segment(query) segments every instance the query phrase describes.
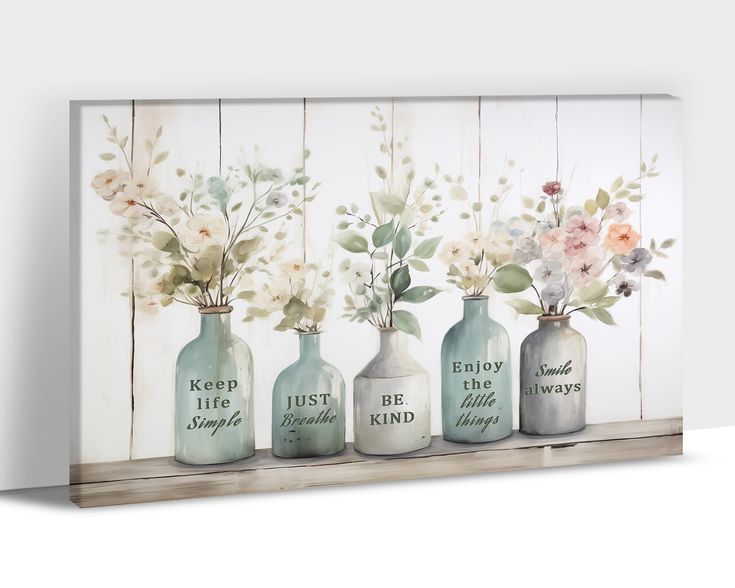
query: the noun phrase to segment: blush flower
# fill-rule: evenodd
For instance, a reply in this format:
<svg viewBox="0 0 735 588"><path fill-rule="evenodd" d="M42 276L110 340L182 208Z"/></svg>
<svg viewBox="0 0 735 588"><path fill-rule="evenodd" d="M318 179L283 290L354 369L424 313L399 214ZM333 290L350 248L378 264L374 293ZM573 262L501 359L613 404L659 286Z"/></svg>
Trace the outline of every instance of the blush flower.
<svg viewBox="0 0 735 588"><path fill-rule="evenodd" d="M601 251L596 247L589 247L583 254L567 258L567 270L570 277L575 286L585 285L601 274L604 268L603 256Z"/></svg>
<svg viewBox="0 0 735 588"><path fill-rule="evenodd" d="M596 244L599 239L600 224L598 220L587 215L575 215L569 219L565 228L567 235L565 239L565 253L568 255L578 255L583 253L591 246Z"/></svg>
<svg viewBox="0 0 735 588"><path fill-rule="evenodd" d="M612 224L605 239L605 245L616 254L620 254L627 255L633 250L640 239L640 234L634 231L631 225L627 224Z"/></svg>
<svg viewBox="0 0 735 588"><path fill-rule="evenodd" d="M625 202L620 201L609 205L605 212L605 218L613 220L618 223L621 223L627 219L631 214L631 210L627 206Z"/></svg>
<svg viewBox="0 0 735 588"><path fill-rule="evenodd" d="M564 229L557 227L549 230L539 235L538 239L544 256L554 258L560 258L564 252L566 245L566 239L567 235Z"/></svg>
<svg viewBox="0 0 735 588"><path fill-rule="evenodd" d="M550 196L554 196L558 194L561 190L561 184L557 181L549 181L542 186L542 190L546 195Z"/></svg>

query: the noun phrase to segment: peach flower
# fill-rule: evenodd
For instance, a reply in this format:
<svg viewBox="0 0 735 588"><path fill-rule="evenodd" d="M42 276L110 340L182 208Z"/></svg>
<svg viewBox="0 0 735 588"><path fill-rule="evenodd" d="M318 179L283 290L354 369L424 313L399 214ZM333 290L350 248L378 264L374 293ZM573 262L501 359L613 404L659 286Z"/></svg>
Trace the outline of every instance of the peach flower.
<svg viewBox="0 0 735 588"><path fill-rule="evenodd" d="M627 255L633 250L640 240L641 235L634 231L631 225L627 224L612 224L609 228L605 241L605 245L616 254L620 254Z"/></svg>

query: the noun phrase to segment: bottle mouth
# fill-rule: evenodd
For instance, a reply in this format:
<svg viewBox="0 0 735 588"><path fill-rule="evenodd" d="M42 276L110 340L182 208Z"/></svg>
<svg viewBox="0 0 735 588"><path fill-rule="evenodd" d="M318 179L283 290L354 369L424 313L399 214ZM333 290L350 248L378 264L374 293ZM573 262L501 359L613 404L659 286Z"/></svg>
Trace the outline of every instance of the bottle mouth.
<svg viewBox="0 0 735 588"><path fill-rule="evenodd" d="M465 300L486 300L490 297L487 295L475 295L473 296L463 296L462 299Z"/></svg>
<svg viewBox="0 0 735 588"><path fill-rule="evenodd" d="M381 332L385 332L389 333L392 332L396 332L399 330L395 327L378 327L378 331Z"/></svg>
<svg viewBox="0 0 735 588"><path fill-rule="evenodd" d="M565 321L571 318L569 314L562 315L539 315L537 318L538 321L547 322Z"/></svg>
<svg viewBox="0 0 735 588"><path fill-rule="evenodd" d="M233 312L233 307L228 305L224 305L222 306L215 306L199 307L198 310L200 314L227 314Z"/></svg>

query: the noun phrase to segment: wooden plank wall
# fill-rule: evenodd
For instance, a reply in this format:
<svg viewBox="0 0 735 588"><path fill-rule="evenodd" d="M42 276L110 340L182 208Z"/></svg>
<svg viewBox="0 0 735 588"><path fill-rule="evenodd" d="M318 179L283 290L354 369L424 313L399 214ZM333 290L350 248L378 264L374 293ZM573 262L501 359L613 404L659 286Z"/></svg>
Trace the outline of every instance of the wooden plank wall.
<svg viewBox="0 0 735 588"><path fill-rule="evenodd" d="M536 98L344 99L249 101L145 102L79 105L81 173L81 351L80 430L72 442L72 464L165 456L173 452L173 365L179 349L198 332L198 316L194 308L173 306L152 315L136 303L130 292L135 274L131 248L112 234L101 240L99 230L118 231L121 225L88 184L104 166L97 154L109 150L101 117L105 113L135 144L134 166L142 165L143 142L162 124L161 148L171 152L156 174L164 191L174 190L176 168L198 166L207 177L259 148L262 159L287 170L303 163L303 148L311 150L306 173L323 183L318 199L306 206L303 224L292 229L290 255L316 260L329 251L337 204L366 203L369 190L377 187L373 168L381 156L368 112L376 104L394 120L396 137L407 135L418 178L433 174L435 162L452 177L462 173L469 196L487 198L496 189L498 176L507 173L506 160L516 160L508 179L515 187L504 208L505 216L520 212L520 195L538 195L541 184L557 176L570 189L570 199L581 203L622 174L628 179L637 176L640 162L658 152L661 176L647 180L642 189L647 195L630 219L647 244L651 237L679 239L668 260L659 264L667 275L668 283L647 281L640 296L620 303L613 310L619 327L606 327L581 316L574 318L575 326L585 334L589 348L589 393L588 420L592 423L681 416L682 147L680 105L672 98L639 96L586 98L553 96ZM233 329L251 345L256 363L256 446L270 447L270 392L277 373L298 356L295 336L273 332L271 322L241 323L243 307L235 308ZM461 317L460 292L449 290L415 309L424 330L423 342L411 341L411 351L430 371L432 386L432 434L440 434L439 351L444 332ZM337 320L344 286L338 281L333 318L327 322L322 344L324 356L340 368L348 384L377 349L377 336L369 327ZM492 294L491 312L510 331L515 367L521 340L536 326L534 317L517 317L501 295ZM453 204L440 229L450 239L466 230ZM444 267L433 260L431 281L442 284ZM351 410L348 402L348 440L352 439ZM342 255L335 249L335 265Z"/></svg>

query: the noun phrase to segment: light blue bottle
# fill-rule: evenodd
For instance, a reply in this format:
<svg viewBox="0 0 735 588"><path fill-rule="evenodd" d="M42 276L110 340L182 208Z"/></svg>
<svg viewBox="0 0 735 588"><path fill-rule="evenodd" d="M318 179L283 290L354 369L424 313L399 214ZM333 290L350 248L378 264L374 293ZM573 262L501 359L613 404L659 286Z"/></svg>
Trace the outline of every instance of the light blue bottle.
<svg viewBox="0 0 735 588"><path fill-rule="evenodd" d="M187 344L179 354L176 365L175 432L175 460L189 464L213 464L231 462L251 456L254 451L253 387L253 361L250 349L243 340L232 334L230 324L231 306L200 308L201 326L199 336Z"/></svg>
<svg viewBox="0 0 735 588"><path fill-rule="evenodd" d="M274 455L288 458L330 455L342 451L345 446L345 386L343 378L337 368L323 360L320 353L320 333L299 333L300 358L281 372L275 381L272 398L272 450Z"/></svg>
<svg viewBox="0 0 735 588"><path fill-rule="evenodd" d="M464 297L464 314L462 320L450 328L443 340L441 352L442 388L442 412L443 434L446 440L463 443L478 443L494 441L509 436L512 431L512 388L509 337L504 327L488 316L488 296Z"/></svg>

